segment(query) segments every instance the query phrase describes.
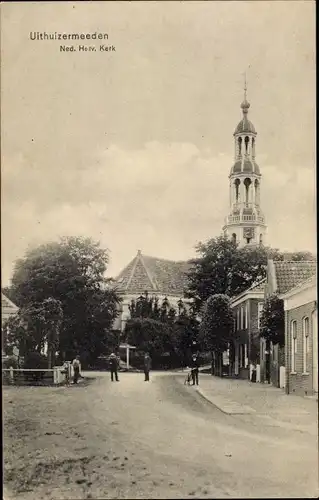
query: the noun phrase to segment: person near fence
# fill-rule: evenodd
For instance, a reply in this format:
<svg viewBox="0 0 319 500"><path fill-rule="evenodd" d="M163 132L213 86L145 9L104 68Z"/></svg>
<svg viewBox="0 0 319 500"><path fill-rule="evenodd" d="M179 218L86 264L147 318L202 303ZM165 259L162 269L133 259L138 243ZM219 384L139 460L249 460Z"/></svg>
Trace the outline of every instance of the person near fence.
<svg viewBox="0 0 319 500"><path fill-rule="evenodd" d="M114 377L115 377L115 381L119 382L118 373L118 368L119 362L117 357L115 353L113 352L112 352L109 358L109 363L111 375L111 381L114 381Z"/></svg>
<svg viewBox="0 0 319 500"><path fill-rule="evenodd" d="M148 353L146 353L144 357L144 370L145 380L143 381L148 381L150 380L149 377L151 366L151 359Z"/></svg>
<svg viewBox="0 0 319 500"><path fill-rule="evenodd" d="M72 363L74 372L73 381L74 384L77 384L80 374L80 365L79 356L76 356Z"/></svg>
<svg viewBox="0 0 319 500"><path fill-rule="evenodd" d="M62 368L62 372L61 373L65 375L65 385L68 386L70 385L70 369L69 362L65 361L63 364Z"/></svg>
<svg viewBox="0 0 319 500"><path fill-rule="evenodd" d="M199 361L197 356L193 356L192 361L191 369L192 381L192 385L199 385Z"/></svg>

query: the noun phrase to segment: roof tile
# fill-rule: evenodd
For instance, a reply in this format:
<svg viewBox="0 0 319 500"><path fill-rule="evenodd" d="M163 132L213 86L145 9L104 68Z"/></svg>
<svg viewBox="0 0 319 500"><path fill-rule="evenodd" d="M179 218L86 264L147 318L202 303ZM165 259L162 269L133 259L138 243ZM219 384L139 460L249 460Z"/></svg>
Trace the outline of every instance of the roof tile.
<svg viewBox="0 0 319 500"><path fill-rule="evenodd" d="M291 289L300 283L308 279L312 276L316 274L317 265L317 261L274 261L275 271L276 269L277 291L279 294L284 293Z"/></svg>
<svg viewBox="0 0 319 500"><path fill-rule="evenodd" d="M144 291L155 292L170 295L182 296L187 283L187 273L190 268L190 263L183 261L172 261L149 256L144 256L139 252L135 258L129 263L119 275L116 280L118 290L127 293L143 293Z"/></svg>

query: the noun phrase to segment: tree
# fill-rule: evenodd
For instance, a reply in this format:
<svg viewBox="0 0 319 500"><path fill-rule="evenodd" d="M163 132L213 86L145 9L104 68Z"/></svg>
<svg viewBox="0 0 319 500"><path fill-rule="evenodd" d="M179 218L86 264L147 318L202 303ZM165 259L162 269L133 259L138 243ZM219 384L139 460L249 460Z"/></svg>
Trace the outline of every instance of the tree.
<svg viewBox="0 0 319 500"><path fill-rule="evenodd" d="M276 295L272 295L265 299L262 313L261 318L261 326L260 333L261 337L265 338L267 345L267 349L269 349L270 341L274 344L278 344L282 347L285 341L285 327L284 308L284 304L283 300Z"/></svg>
<svg viewBox="0 0 319 500"><path fill-rule="evenodd" d="M220 294L225 294L231 298L241 293L255 283L266 277L267 259L282 260L288 256L276 249L262 246L246 246L240 249L237 243L223 236L222 237L214 238L204 243L199 243L196 248L199 257L191 261L191 268L188 274L189 283L186 296L194 300L196 310L200 311L202 306L211 295ZM309 252L298 252L289 254L290 259L298 259L309 258Z"/></svg>
<svg viewBox="0 0 319 500"><path fill-rule="evenodd" d="M55 358L55 354L58 350L59 346L59 337L60 329L63 319L63 312L62 305L60 301L53 298L49 298L44 300L42 304L43 310L45 334L46 341L48 348L48 369L52 368L52 363Z"/></svg>
<svg viewBox="0 0 319 500"><path fill-rule="evenodd" d="M20 355L24 356L29 352L36 352L40 353L44 347L46 342L45 335L45 324L44 311L41 303L32 303L19 309L18 313L9 318L3 326L7 333L7 341L9 346L14 346L18 347Z"/></svg>
<svg viewBox="0 0 319 500"><path fill-rule="evenodd" d="M233 314L230 305L230 301L229 297L223 294L216 294L208 298L203 309L203 316L199 331L199 340L204 350L211 352L213 361L212 364L212 373L215 373L215 362L217 357L219 369L219 374L222 375L222 354L228 347L230 341L233 328Z"/></svg>
<svg viewBox="0 0 319 500"><path fill-rule="evenodd" d="M9 346L14 346L18 347L20 355L24 356L28 353L33 351L40 353L46 344L48 348L48 368L52 368L52 361L55 357L55 353L58 349L59 335L59 330L63 317L62 304L56 299L49 298L40 303L33 303L26 305L19 309L18 313L14 316L10 317L4 326L7 332L8 342Z"/></svg>
<svg viewBox="0 0 319 500"><path fill-rule="evenodd" d="M194 344L196 347L198 342L199 322L194 307L190 306L188 309L184 306L183 301L180 300L178 304L178 312L174 322L172 334L172 342L181 362L183 366L189 365Z"/></svg>
<svg viewBox="0 0 319 500"><path fill-rule="evenodd" d="M149 297L148 292L144 292L140 297L135 300L133 298L129 306L129 309L131 318L145 318L160 319L160 310L158 304L158 297Z"/></svg>
<svg viewBox="0 0 319 500"><path fill-rule="evenodd" d="M110 286L110 281L104 277L108 262L108 254L106 250L101 248L99 243L93 241L89 238L73 237L66 237L57 242L42 245L28 251L23 259L19 259L15 264L12 280L11 293L12 300L19 305L22 310L21 316L25 316L25 310L35 308L49 299L59 301L63 312L59 333L58 350L62 356L67 358L77 353L85 355L88 360L94 361L99 355L107 352L111 344L114 345L114 337L110 332L114 320L117 314L117 306L120 300L115 291ZM52 308L46 312L46 321L53 312ZM37 348L40 342L36 342Z"/></svg>
<svg viewBox="0 0 319 500"><path fill-rule="evenodd" d="M4 323L2 328L2 332L4 339L4 349L6 354L12 354L14 346L18 347L19 351L19 355L23 357L28 350L32 351L33 338L30 339L28 349L26 346L28 341L28 337L26 328L21 316L21 309L16 314L9 317Z"/></svg>
<svg viewBox="0 0 319 500"><path fill-rule="evenodd" d="M283 256L285 260L294 261L314 261L316 260L316 256L310 252L308 251L298 251L296 252L285 252L284 251Z"/></svg>
<svg viewBox="0 0 319 500"><path fill-rule="evenodd" d="M127 322L123 337L124 341L131 343L136 346L139 350L150 352L153 359L158 359L165 354L169 356L169 364L186 363L188 358L191 347L197 336L198 328L198 322L192 308L188 311L182 300L178 301L177 310L171 306L166 296L160 305L157 297L150 297L146 292L136 300L132 300L129 306L130 318Z"/></svg>
<svg viewBox="0 0 319 500"><path fill-rule="evenodd" d="M160 357L166 352L170 350L171 344L170 328L168 324L160 321L149 318L134 318L127 321L125 329L125 340L129 343L137 347L140 351L149 352L153 360Z"/></svg>

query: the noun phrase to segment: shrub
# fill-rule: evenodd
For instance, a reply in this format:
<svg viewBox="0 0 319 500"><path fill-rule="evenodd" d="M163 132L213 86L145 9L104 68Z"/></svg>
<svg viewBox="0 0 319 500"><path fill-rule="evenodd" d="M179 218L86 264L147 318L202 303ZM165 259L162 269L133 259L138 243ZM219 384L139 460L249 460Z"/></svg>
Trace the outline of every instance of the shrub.
<svg viewBox="0 0 319 500"><path fill-rule="evenodd" d="M19 368L18 367L18 362L15 356L9 356L5 358L2 363L2 367L5 369L9 369L11 367L15 369Z"/></svg>
<svg viewBox="0 0 319 500"><path fill-rule="evenodd" d="M24 360L24 364L23 368L28 369L46 369L47 367L47 357L37 352L30 352L25 356Z"/></svg>
<svg viewBox="0 0 319 500"><path fill-rule="evenodd" d="M47 369L47 358L43 355L37 352L30 352L25 356L24 360L24 364L23 369ZM44 379L45 371L36 371L34 372L24 372L24 376L27 381L32 381L37 382Z"/></svg>

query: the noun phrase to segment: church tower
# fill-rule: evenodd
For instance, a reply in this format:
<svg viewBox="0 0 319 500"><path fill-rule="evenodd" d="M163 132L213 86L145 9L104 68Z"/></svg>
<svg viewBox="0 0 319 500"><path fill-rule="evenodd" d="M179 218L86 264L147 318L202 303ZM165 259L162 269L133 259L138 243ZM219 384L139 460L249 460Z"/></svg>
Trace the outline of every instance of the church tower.
<svg viewBox="0 0 319 500"><path fill-rule="evenodd" d="M243 117L237 126L234 133L235 153L235 161L229 176L229 194L230 210L229 214L226 218L223 229L224 235L239 243L240 246L265 244L266 226L265 219L260 207L260 199L261 177L260 170L255 160L256 150L256 139L257 133L253 125L247 117L250 106L246 95L247 89L245 80L244 99L241 106Z"/></svg>

